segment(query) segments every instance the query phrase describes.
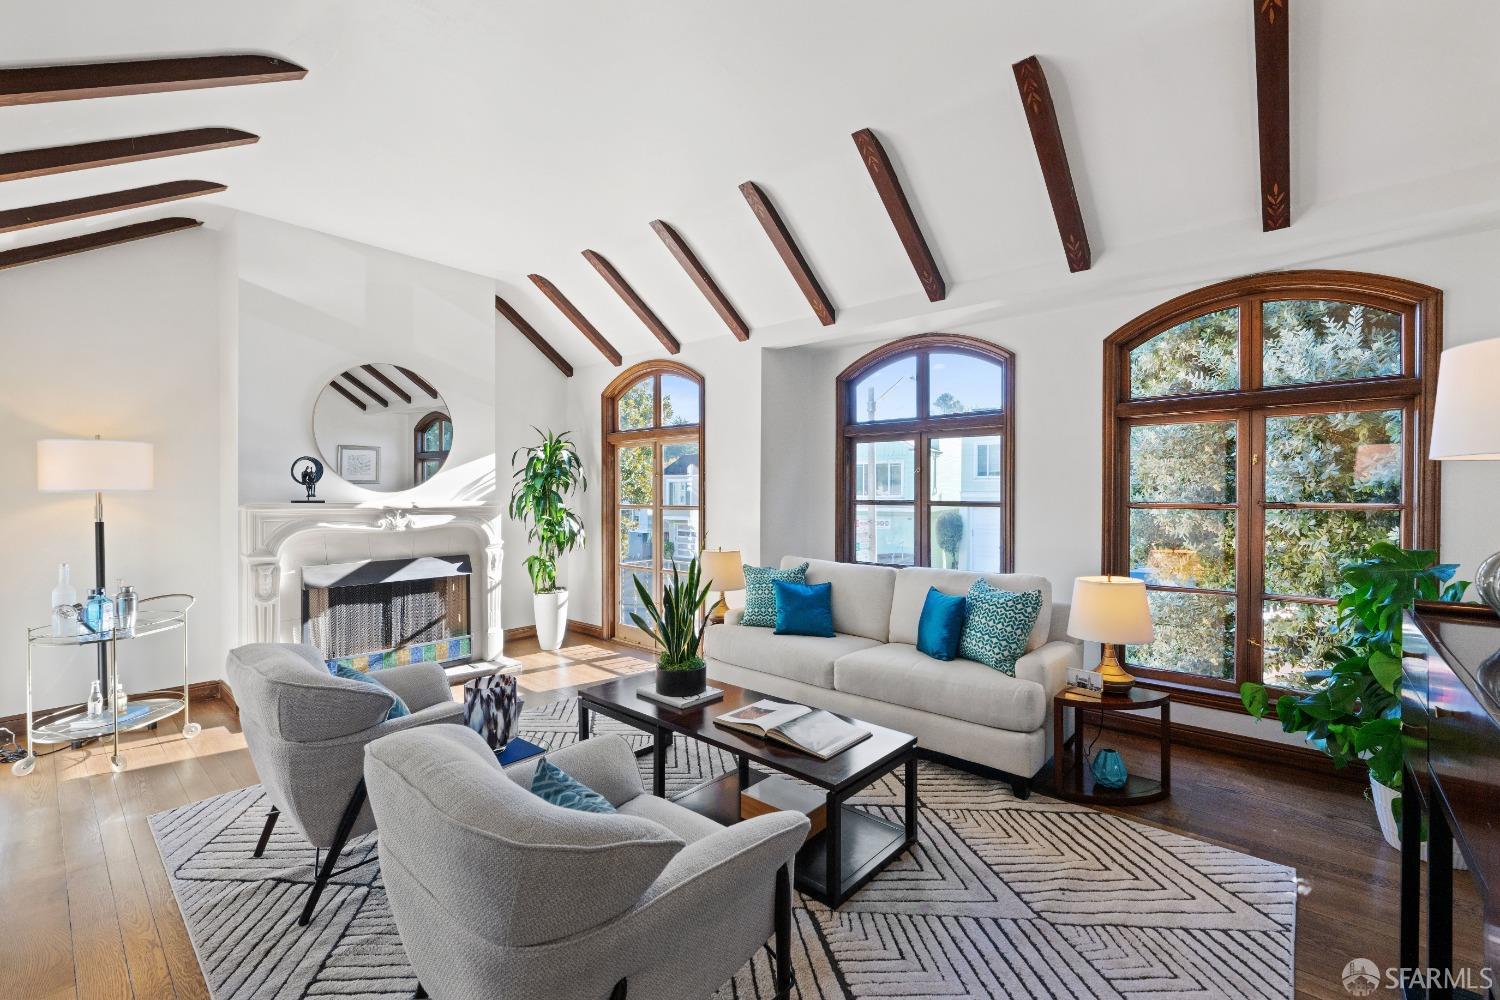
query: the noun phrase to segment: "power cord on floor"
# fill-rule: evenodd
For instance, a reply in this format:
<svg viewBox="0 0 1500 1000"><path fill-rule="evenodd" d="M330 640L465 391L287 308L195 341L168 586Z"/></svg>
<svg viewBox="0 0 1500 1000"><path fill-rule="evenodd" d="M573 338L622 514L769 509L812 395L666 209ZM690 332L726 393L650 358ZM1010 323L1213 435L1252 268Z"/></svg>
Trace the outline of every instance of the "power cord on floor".
<svg viewBox="0 0 1500 1000"><path fill-rule="evenodd" d="M0 745L0 764L11 764L23 759L27 753L24 747L20 746L13 731L6 727L0 726L0 734L4 734L6 738Z"/></svg>

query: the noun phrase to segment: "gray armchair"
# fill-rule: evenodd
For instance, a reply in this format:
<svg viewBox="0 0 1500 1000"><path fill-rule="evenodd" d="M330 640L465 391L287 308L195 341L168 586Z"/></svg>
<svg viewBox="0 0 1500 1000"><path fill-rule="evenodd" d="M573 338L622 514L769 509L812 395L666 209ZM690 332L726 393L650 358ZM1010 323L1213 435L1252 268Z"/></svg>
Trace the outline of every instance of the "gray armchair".
<svg viewBox="0 0 1500 1000"><path fill-rule="evenodd" d="M367 802L362 770L364 746L378 737L435 723L462 723L462 705L453 700L442 667L430 662L379 670L375 675L380 687L330 675L320 652L311 645L266 643L241 646L228 654L227 675L251 757L272 805L254 854L261 856L280 815L284 812L302 835L326 856L321 857L313 885L298 922L306 926L329 879L348 840L372 830L376 823ZM412 711L408 716L385 721L394 700L397 694Z"/></svg>
<svg viewBox="0 0 1500 1000"><path fill-rule="evenodd" d="M785 811L724 827L667 800L644 794L634 754L620 736L600 736L548 754L548 759L610 800L617 814L585 813L552 805L529 793L536 760L501 769L478 734L454 726L390 734L365 748L365 776L381 835L382 875L404 947L424 991L439 999L493 996L555 1000L623 1000L626 996L668 1000L703 1000L775 936L777 998L790 995L791 864L810 827L806 816Z"/></svg>

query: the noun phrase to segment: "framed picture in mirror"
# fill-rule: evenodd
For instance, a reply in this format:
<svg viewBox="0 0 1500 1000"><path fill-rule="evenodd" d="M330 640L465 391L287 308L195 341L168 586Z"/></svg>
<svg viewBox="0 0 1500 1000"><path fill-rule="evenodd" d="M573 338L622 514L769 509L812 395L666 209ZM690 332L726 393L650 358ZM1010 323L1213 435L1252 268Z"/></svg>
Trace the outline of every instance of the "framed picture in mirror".
<svg viewBox="0 0 1500 1000"><path fill-rule="evenodd" d="M376 484L380 483L380 449L376 446L340 444L337 448L337 462L339 475L351 484L364 485Z"/></svg>

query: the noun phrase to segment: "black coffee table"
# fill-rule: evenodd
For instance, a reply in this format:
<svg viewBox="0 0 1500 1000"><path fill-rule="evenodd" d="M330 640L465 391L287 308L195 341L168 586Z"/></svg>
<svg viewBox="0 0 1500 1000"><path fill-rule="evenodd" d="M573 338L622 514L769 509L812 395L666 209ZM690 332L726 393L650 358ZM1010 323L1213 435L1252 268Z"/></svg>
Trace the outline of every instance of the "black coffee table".
<svg viewBox="0 0 1500 1000"><path fill-rule="evenodd" d="M765 777L750 768L752 762L812 784L826 791L826 825L824 831L809 840L799 852L795 868L798 889L834 909L917 840L918 812L916 737L845 716L839 716L871 732L871 737L827 761L713 723L713 718L772 696L719 681L712 684L724 691L724 700L682 712L637 696L637 692L654 684L654 672L593 685L578 692L579 738L589 738L591 713L597 713L652 734L653 794L665 798L666 751L674 734L696 739L737 756L738 769L673 797L674 801L726 826L740 821L739 792ZM899 767L905 767L905 825L897 824L845 804L846 800Z"/></svg>

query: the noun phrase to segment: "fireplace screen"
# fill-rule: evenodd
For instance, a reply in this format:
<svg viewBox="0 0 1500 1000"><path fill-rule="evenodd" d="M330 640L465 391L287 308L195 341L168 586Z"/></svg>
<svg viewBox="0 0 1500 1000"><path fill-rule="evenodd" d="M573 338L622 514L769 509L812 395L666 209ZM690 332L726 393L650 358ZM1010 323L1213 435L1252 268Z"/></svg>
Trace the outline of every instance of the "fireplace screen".
<svg viewBox="0 0 1500 1000"><path fill-rule="evenodd" d="M469 620L469 560L464 555L372 561L305 567L303 571L302 606L302 640L316 646L330 663L343 661L358 669L374 669L418 661L466 662L472 653Z"/></svg>

